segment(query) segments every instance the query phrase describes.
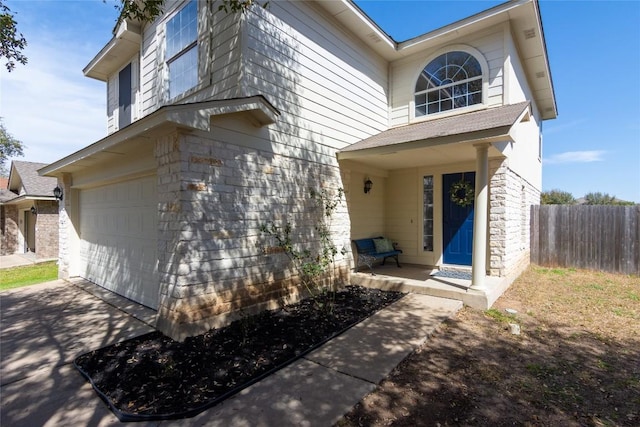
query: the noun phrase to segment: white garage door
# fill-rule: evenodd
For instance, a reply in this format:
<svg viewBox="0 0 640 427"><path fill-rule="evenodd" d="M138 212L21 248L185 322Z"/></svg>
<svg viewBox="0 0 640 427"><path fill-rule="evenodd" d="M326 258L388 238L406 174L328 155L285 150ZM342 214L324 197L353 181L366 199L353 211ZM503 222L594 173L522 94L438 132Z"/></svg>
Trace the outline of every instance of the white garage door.
<svg viewBox="0 0 640 427"><path fill-rule="evenodd" d="M99 285L151 308L157 309L158 303L159 286L157 268L157 188L155 175L133 180L80 191L80 242L81 276Z"/></svg>

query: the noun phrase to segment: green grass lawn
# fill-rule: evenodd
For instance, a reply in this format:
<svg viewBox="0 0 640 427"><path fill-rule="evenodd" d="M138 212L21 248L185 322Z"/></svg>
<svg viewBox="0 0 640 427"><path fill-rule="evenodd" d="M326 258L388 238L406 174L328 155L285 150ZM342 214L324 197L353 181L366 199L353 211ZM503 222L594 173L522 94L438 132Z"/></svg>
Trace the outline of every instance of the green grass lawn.
<svg viewBox="0 0 640 427"><path fill-rule="evenodd" d="M50 262L40 263L32 265L5 269L0 269L0 291L36 284L57 279L58 275L58 267L56 261L52 261Z"/></svg>

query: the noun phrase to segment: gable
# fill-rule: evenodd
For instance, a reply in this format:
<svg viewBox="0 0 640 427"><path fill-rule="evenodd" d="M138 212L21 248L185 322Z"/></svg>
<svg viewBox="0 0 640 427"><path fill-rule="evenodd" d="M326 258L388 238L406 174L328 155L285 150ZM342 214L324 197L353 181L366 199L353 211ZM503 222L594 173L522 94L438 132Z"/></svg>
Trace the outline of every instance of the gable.
<svg viewBox="0 0 640 427"><path fill-rule="evenodd" d="M8 189L21 196L36 196L53 197L52 192L53 188L57 185L57 179L48 177L42 177L38 174L38 170L46 166L46 163L41 163L18 161L13 161L11 167L9 179Z"/></svg>
<svg viewBox="0 0 640 427"><path fill-rule="evenodd" d="M420 53L437 49L454 42L476 45L469 42L489 28L506 25L513 38L514 49L518 53L527 82L531 86L532 100L539 111L543 120L556 118L557 108L542 26L541 17L537 0L515 0L507 2L477 14L414 38L403 42L397 42L387 35L350 0L340 0L335 2L319 2L318 4L330 11L335 19L347 25L366 43L380 55L392 63L408 58Z"/></svg>

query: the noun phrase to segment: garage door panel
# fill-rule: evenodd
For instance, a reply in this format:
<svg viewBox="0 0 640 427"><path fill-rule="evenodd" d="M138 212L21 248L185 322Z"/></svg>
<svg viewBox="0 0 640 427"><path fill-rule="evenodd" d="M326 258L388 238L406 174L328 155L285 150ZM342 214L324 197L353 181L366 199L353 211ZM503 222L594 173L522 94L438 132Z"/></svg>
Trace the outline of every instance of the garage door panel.
<svg viewBox="0 0 640 427"><path fill-rule="evenodd" d="M81 243L80 254L82 275L93 282L135 301L156 309L158 304L157 241L157 189L155 177L146 177L139 179L80 191L80 231Z"/></svg>

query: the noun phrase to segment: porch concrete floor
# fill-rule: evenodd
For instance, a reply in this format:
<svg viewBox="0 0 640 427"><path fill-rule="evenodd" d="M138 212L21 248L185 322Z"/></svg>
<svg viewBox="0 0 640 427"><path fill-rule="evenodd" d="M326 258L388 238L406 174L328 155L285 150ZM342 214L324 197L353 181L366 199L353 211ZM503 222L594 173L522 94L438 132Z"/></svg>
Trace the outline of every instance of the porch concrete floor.
<svg viewBox="0 0 640 427"><path fill-rule="evenodd" d="M469 289L473 281L457 278L435 277L431 276L433 268L428 266L409 264L402 264L401 268L396 267L395 262L389 262L384 265L376 265L373 269L374 275L366 268L357 273L351 273L351 284L387 290L395 290L458 300L471 307L484 310L489 309L492 305L517 277L499 277L487 276L484 290Z"/></svg>

